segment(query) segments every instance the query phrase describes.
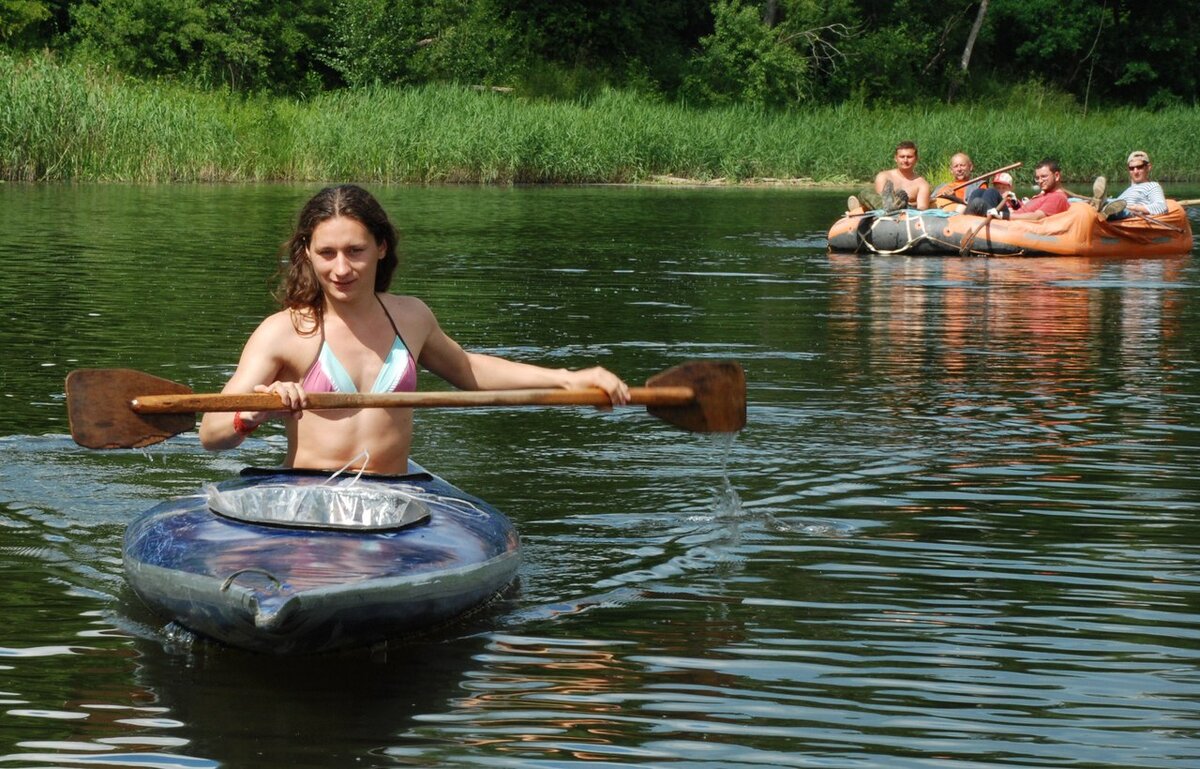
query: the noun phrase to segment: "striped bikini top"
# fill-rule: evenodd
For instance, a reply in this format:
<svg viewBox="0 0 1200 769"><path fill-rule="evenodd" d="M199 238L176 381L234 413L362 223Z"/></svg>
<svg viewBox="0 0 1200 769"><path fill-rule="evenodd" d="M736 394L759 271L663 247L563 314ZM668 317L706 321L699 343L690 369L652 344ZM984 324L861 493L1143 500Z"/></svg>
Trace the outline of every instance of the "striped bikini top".
<svg viewBox="0 0 1200 769"><path fill-rule="evenodd" d="M377 393L415 391L417 379L416 364L401 336L395 323L380 298L376 296L395 333L395 338L370 392ZM317 358L310 367L302 382L304 390L310 393L328 392L355 393L357 389L350 375L334 354L324 337L323 320L321 329L322 343Z"/></svg>

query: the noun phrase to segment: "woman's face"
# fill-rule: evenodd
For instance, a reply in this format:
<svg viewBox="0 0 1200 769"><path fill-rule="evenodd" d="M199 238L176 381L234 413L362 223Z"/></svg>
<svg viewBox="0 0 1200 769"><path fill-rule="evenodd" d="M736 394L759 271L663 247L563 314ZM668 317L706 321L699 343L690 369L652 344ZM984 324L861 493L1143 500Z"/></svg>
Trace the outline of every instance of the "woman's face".
<svg viewBox="0 0 1200 769"><path fill-rule="evenodd" d="M377 242L364 225L356 220L345 217L336 217L320 223L314 230L307 251L312 266L326 297L332 300L347 300L364 291L374 294L375 277L378 264L386 254L386 244Z"/></svg>

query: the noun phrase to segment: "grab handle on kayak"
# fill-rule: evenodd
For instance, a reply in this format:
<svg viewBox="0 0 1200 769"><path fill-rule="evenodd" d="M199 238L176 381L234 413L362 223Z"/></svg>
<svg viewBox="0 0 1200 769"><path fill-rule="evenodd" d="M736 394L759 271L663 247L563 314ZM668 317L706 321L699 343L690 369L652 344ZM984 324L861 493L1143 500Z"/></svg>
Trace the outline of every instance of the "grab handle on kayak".
<svg viewBox="0 0 1200 769"><path fill-rule="evenodd" d="M282 587L282 583L272 574L264 569L252 567L248 567L237 570L232 573L225 579L220 588L220 592L227 592L237 577L243 574L250 573L256 573L267 577L277 590Z"/></svg>

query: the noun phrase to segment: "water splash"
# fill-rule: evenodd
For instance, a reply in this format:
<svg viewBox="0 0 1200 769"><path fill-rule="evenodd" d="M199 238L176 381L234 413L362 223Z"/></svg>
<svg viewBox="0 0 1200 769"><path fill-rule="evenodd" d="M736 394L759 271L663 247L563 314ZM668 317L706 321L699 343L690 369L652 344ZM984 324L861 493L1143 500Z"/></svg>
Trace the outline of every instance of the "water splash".
<svg viewBox="0 0 1200 769"><path fill-rule="evenodd" d="M741 498L732 483L729 474L729 461L737 435L736 433L714 433L712 439L720 458L720 477L718 485L713 491L713 511L715 516L719 518L740 518L743 513Z"/></svg>

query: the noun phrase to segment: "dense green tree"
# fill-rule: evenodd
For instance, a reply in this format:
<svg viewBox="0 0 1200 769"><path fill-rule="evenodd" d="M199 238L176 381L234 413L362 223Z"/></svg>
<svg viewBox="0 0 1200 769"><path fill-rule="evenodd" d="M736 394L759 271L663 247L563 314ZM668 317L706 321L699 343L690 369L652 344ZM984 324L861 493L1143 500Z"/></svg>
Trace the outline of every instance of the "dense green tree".
<svg viewBox="0 0 1200 769"><path fill-rule="evenodd" d="M757 6L744 4L739 0L719 0L714 7L714 33L700 39L701 53L694 59L693 70L687 80L685 91L691 98L707 104L744 103L773 107L785 107L802 101L808 89L807 62L780 33L780 28L769 26Z"/></svg>
<svg viewBox="0 0 1200 769"><path fill-rule="evenodd" d="M377 82L406 83L416 79L408 66L421 36L418 27L418 14L412 11L411 4L388 0L336 0L330 32L331 44L322 59L350 86L362 86Z"/></svg>
<svg viewBox="0 0 1200 769"><path fill-rule="evenodd" d="M1196 4L1189 0L1160 0L1153 4L1115 0L994 0L991 24L993 31L992 71L1009 79L1038 77L1084 100L1112 100L1155 106L1173 103L1195 103L1198 95L1196 69L1199 27Z"/></svg>
<svg viewBox="0 0 1200 769"><path fill-rule="evenodd" d="M821 101L837 101L848 98L870 102L919 101L937 100L945 94L949 83L958 76L961 56L971 29L978 3L973 0L945 0L935 3L912 0L900 0L894 3L861 0L831 4L823 19L825 24L840 22L846 31L837 47L841 56L837 68L830 68L814 83Z"/></svg>
<svg viewBox="0 0 1200 769"><path fill-rule="evenodd" d="M1127 103L1145 103L1155 107L1177 104L1195 104L1200 94L1200 73L1197 68L1200 57L1200 10L1194 2L1173 1L1152 4L1125 2L1114 5L1112 33L1106 36L1098 52L1101 77L1107 78L1111 84L1110 94Z"/></svg>
<svg viewBox="0 0 1200 769"><path fill-rule="evenodd" d="M51 18L49 3L44 0L0 0L0 43L8 45L15 44L24 37L27 31L32 27Z"/></svg>
<svg viewBox="0 0 1200 769"><path fill-rule="evenodd" d="M412 84L434 81L478 84L504 81L514 69L512 32L504 21L502 9L492 0L478 0L468 3L455 0L338 0L332 17L331 44L322 57L349 85L357 86L375 83Z"/></svg>
<svg viewBox="0 0 1200 769"><path fill-rule="evenodd" d="M612 86L707 103L745 102L787 109L806 102L910 102L1007 98L1008 93L1048 92L1067 104L1195 105L1200 94L1200 23L1193 0L1027 0L923 0L425 0L0 0L0 50L25 51L46 48L61 58L84 56L135 77L185 79L208 87L304 94L331 87L438 82L514 86L525 96L580 98Z"/></svg>
<svg viewBox="0 0 1200 769"><path fill-rule="evenodd" d="M521 69L545 72L547 68L557 71L560 78L593 85L599 81L673 94L682 82L689 56L702 36L712 33L712 0L610 0L601 3L590 0L497 0L500 18L512 31ZM553 84L545 83L542 89L554 92ZM580 73L593 73L593 79Z"/></svg>
<svg viewBox="0 0 1200 769"><path fill-rule="evenodd" d="M185 76L207 85L225 85L236 90L287 90L298 87L316 74L312 39L323 37L324 21L317 0L86 0L71 7L72 35L81 54L114 64L123 71L141 77Z"/></svg>

